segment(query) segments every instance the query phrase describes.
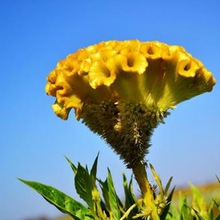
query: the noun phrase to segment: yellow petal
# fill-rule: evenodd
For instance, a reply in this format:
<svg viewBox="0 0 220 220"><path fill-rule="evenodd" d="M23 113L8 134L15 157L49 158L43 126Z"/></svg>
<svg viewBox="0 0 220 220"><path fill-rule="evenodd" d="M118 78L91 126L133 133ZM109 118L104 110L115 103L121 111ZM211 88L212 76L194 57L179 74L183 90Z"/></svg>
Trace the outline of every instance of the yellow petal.
<svg viewBox="0 0 220 220"><path fill-rule="evenodd" d="M141 53L148 59L157 59L161 57L161 51L162 51L158 44L154 42L151 43L147 42L146 43L142 43L140 50Z"/></svg>
<svg viewBox="0 0 220 220"><path fill-rule="evenodd" d="M118 67L122 69L124 71L130 73L135 73L142 74L145 72L148 65L148 63L145 57L141 54L137 52L132 52L134 53L128 53L125 55L120 55L116 56L115 61L119 66Z"/></svg>
<svg viewBox="0 0 220 220"><path fill-rule="evenodd" d="M65 120L69 119L68 118L68 116L70 109L65 108L65 107L58 103L56 103L52 105L52 108L57 116Z"/></svg>
<svg viewBox="0 0 220 220"><path fill-rule="evenodd" d="M115 74L114 70L110 70L108 69L106 64L102 61L97 61L95 62L94 62L90 69L89 74L89 82L92 88L95 89L99 86L102 85L109 86L113 83L116 78L116 74Z"/></svg>

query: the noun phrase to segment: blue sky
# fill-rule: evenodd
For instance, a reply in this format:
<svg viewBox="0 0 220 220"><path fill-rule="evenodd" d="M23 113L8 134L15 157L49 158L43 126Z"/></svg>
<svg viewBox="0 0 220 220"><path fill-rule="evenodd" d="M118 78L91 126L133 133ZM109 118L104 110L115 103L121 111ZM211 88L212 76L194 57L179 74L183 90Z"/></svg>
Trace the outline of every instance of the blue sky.
<svg viewBox="0 0 220 220"><path fill-rule="evenodd" d="M2 91L0 95L1 102L0 115L0 214L2 220L21 220L28 217L35 217L41 215L53 217L60 213L36 193L19 182L16 177L38 181L55 187L77 198L73 188L72 172L64 158L64 154L74 162L91 165L98 152L100 152L98 176L104 179L107 174L107 166L111 169L120 195L122 195L122 171L126 172L129 177L130 173L120 160L102 140L74 118L72 113L68 121L64 121L56 117L51 108L54 99L45 95L46 77L59 60L81 48L102 41L115 39L117 40L136 39L143 41L157 40L170 44L184 45L185 49L205 64L206 68L212 71L217 81L220 81L220 63L219 59L220 43L220 25L219 1L215 0L203 1L158 1L139 0L135 1L113 0L109 1L87 0L76 1L72 0L42 0L32 1L28 0L12 1L0 0L0 54L1 74L0 87ZM219 163L220 147L219 127L220 123L219 108L219 96L220 88L218 83L212 93L207 93L186 102L180 103L167 119L165 125L161 125L156 129L152 139L152 146L147 158L154 166L165 184L170 176L174 176L173 185L181 186L191 182L196 184L215 180L215 175L220 175Z"/></svg>

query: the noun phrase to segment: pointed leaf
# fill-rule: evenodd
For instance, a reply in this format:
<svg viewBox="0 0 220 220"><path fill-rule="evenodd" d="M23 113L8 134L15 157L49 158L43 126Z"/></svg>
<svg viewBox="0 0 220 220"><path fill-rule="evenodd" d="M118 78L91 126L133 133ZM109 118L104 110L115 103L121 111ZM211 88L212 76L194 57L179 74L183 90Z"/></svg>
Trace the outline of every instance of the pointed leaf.
<svg viewBox="0 0 220 220"><path fill-rule="evenodd" d="M107 210L110 216L111 216L110 219L120 219L120 212L119 208L120 204L122 205L115 191L115 189L113 183L113 182L110 171L108 169L108 176L106 180L104 182L99 179L97 180L99 181L103 196L103 197L105 201L105 207Z"/></svg>
<svg viewBox="0 0 220 220"><path fill-rule="evenodd" d="M125 197L125 206L127 210L131 205L133 205L135 202L133 198L133 195L131 193L130 188L129 186L131 185L128 185L127 179L124 173L123 174L123 182Z"/></svg>
<svg viewBox="0 0 220 220"><path fill-rule="evenodd" d="M117 196L114 185L110 170L108 168L108 177L107 181L108 185L109 203L111 211L113 218L114 219L120 219L121 215L120 217L120 213L119 206Z"/></svg>
<svg viewBox="0 0 220 220"><path fill-rule="evenodd" d="M188 204L187 201L186 197L180 192L179 195L179 210L181 217L180 219L183 220L188 220L189 217L191 212L191 209Z"/></svg>
<svg viewBox="0 0 220 220"><path fill-rule="evenodd" d="M123 174L123 183L125 195L125 207L126 211L134 204L136 203L136 200L132 190L132 176L130 180L129 185L128 184L127 179L124 173ZM136 216L134 215L138 213L138 209L136 206L130 213L127 218L128 219L132 219L132 216Z"/></svg>
<svg viewBox="0 0 220 220"><path fill-rule="evenodd" d="M75 175L76 175L77 169L77 167L73 164L69 158L65 156L65 157L72 169Z"/></svg>
<svg viewBox="0 0 220 220"><path fill-rule="evenodd" d="M170 177L170 178L167 183L165 188L164 193L166 195L170 187L173 177Z"/></svg>
<svg viewBox="0 0 220 220"><path fill-rule="evenodd" d="M219 183L220 183L220 179L216 174L216 177Z"/></svg>
<svg viewBox="0 0 220 220"><path fill-rule="evenodd" d="M95 182L96 182L97 167L98 160L99 154L98 154L95 160L91 169L90 174L92 182L93 189L95 187L96 188Z"/></svg>
<svg viewBox="0 0 220 220"><path fill-rule="evenodd" d="M153 175L154 179L156 182L159 188L161 196L163 197L164 195L164 193L161 180L157 173L156 172L152 164L149 164L150 166L151 171Z"/></svg>
<svg viewBox="0 0 220 220"><path fill-rule="evenodd" d="M207 207L206 202L204 198L198 189L198 187L197 189L194 185L190 184L190 187L193 194L193 203L192 201L193 206L196 206L191 208L197 209L203 212L204 211L206 211Z"/></svg>
<svg viewBox="0 0 220 220"><path fill-rule="evenodd" d="M94 208L94 204L92 198L92 183L91 178L88 172L88 170L81 166L79 162L77 169L77 172L75 176L75 185L76 191L79 195L88 205L93 211Z"/></svg>
<svg viewBox="0 0 220 220"><path fill-rule="evenodd" d="M90 214L89 210L84 206L80 203L70 197L62 192L50 186L42 184L38 182L30 181L19 179L19 180L33 189L39 193L46 200L60 210L61 212L69 215L75 219L83 219L87 220L92 219L92 218L85 216Z"/></svg>
<svg viewBox="0 0 220 220"><path fill-rule="evenodd" d="M100 185L102 192L103 197L105 201L105 206L108 211L110 211L109 196L108 190L108 186L107 179L103 182L102 180L98 179L98 181L100 184Z"/></svg>
<svg viewBox="0 0 220 220"><path fill-rule="evenodd" d="M213 199L214 204L219 208L220 208L220 203L217 201Z"/></svg>
<svg viewBox="0 0 220 220"><path fill-rule="evenodd" d="M161 219L166 219L166 217L169 212L170 207L173 194L175 190L175 187L174 187L169 195L167 199L167 204L161 216Z"/></svg>
<svg viewBox="0 0 220 220"><path fill-rule="evenodd" d="M97 166L99 154L98 153L97 157L96 157L91 170L90 173L92 175L95 177L96 177L97 171Z"/></svg>

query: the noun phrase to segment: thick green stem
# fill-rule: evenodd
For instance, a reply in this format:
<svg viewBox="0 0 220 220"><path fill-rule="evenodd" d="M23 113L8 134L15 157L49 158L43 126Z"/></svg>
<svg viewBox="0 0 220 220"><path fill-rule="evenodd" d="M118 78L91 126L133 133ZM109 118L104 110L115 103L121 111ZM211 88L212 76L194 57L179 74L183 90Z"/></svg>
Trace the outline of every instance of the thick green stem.
<svg viewBox="0 0 220 220"><path fill-rule="evenodd" d="M134 167L133 170L134 175L137 182L140 188L143 198L144 198L147 193L148 195L148 191L151 191L147 176L147 174L145 168L145 164L141 164L141 162L139 165Z"/></svg>
<svg viewBox="0 0 220 220"><path fill-rule="evenodd" d="M146 215L151 216L151 219L154 220L158 220L160 219L157 213L157 209L155 203L152 189L151 188L150 184L147 177L146 166L144 163L138 163L140 164L132 168L136 180L139 186L141 191L144 204L144 205L146 209ZM143 211L145 212L144 209Z"/></svg>

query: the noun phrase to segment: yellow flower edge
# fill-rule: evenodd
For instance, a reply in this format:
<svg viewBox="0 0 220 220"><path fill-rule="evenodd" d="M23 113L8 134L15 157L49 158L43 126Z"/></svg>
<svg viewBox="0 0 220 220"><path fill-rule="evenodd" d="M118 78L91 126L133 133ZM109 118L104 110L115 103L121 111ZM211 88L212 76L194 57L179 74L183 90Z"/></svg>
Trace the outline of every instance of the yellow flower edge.
<svg viewBox="0 0 220 220"><path fill-rule="evenodd" d="M88 104L98 104L104 101L138 103L143 105L150 109L156 109L162 112L175 107L176 104L205 92L209 92L215 84L215 80L211 72L208 71L200 61L185 51L184 47L173 45L169 45L157 41L147 42L141 42L137 40L131 40L127 41L110 41L104 42L79 50L75 53L70 55L65 59L58 62L57 67L51 72L47 78L48 83L45 90L47 94L56 97L56 101L53 107L54 112L63 119L67 119L71 109L75 109L76 118L80 120L83 105Z"/></svg>

